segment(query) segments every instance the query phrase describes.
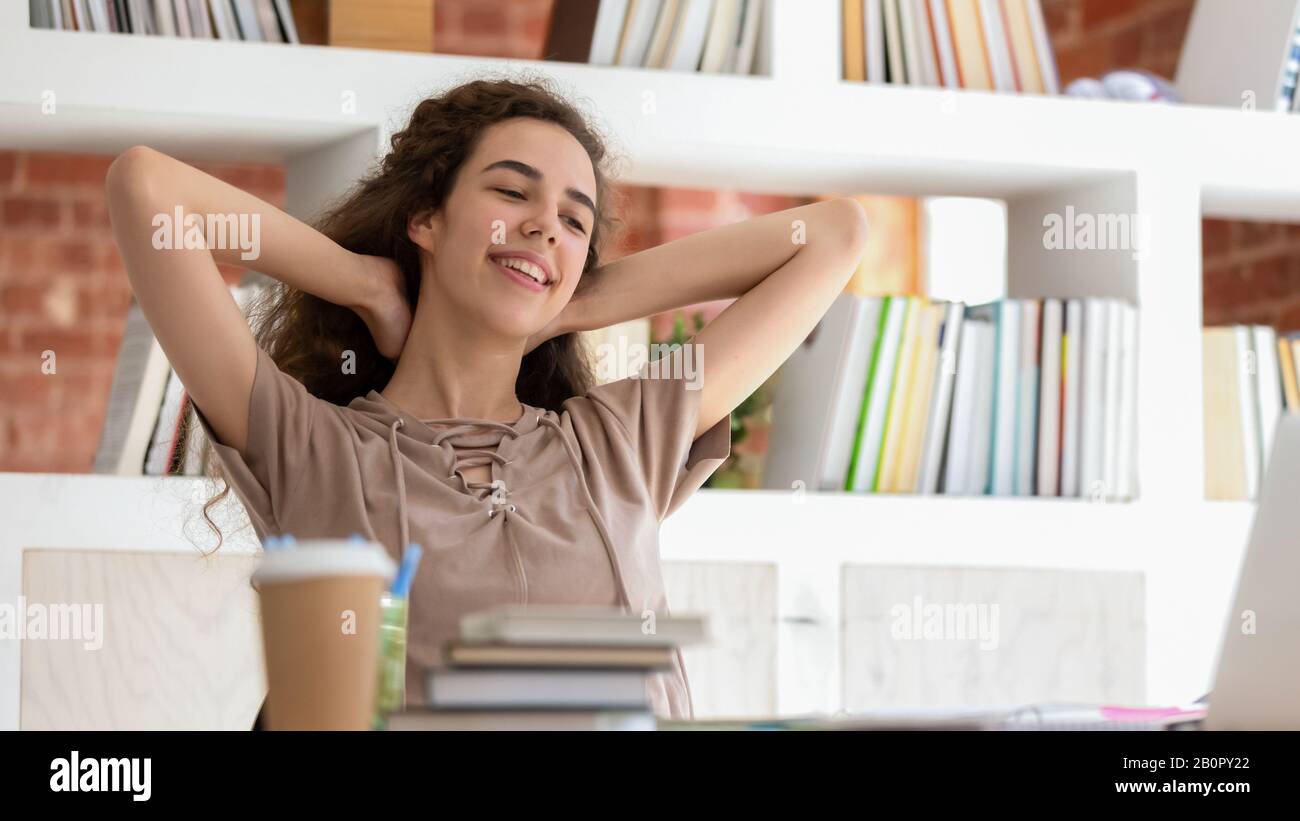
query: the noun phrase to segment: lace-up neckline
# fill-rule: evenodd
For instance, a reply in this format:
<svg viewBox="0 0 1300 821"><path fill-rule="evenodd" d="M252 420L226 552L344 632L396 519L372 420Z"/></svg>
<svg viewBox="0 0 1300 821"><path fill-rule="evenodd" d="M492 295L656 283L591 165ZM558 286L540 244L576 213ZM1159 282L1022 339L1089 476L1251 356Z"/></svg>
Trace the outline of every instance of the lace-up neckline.
<svg viewBox="0 0 1300 821"><path fill-rule="evenodd" d="M508 538L514 545L514 534L508 523L519 508L510 500L510 489L505 477L496 477L497 467L503 467L513 461L501 450L513 444L514 440L543 426L549 427L561 443L584 495L584 506L597 530L611 565L621 605L626 609L631 607L631 597L613 541L591 493L579 454L562 431L553 413L523 403L523 413L513 424L492 420L462 417L417 420L420 424L406 425L407 414L380 393L372 391L371 396L386 404L397 413L389 427L388 441L398 495L398 516L402 548L409 543L409 517L402 455L398 443L397 432L400 428L418 440L445 451L451 468L446 480L462 482L467 493L481 502L488 502L486 516L490 519L500 516ZM476 465L489 465L493 477L490 482L468 482L459 471ZM467 449L457 453L456 445Z"/></svg>

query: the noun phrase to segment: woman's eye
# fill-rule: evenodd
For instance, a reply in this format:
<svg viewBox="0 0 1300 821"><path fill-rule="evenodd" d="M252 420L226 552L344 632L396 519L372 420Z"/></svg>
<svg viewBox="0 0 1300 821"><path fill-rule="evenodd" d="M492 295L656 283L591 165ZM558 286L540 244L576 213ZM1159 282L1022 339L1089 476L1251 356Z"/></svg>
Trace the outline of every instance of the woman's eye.
<svg viewBox="0 0 1300 821"><path fill-rule="evenodd" d="M498 188L493 188L493 190L504 194L513 196L524 200L524 196L519 192L512 189ZM573 217L566 217L574 228L585 234L586 232L581 220Z"/></svg>

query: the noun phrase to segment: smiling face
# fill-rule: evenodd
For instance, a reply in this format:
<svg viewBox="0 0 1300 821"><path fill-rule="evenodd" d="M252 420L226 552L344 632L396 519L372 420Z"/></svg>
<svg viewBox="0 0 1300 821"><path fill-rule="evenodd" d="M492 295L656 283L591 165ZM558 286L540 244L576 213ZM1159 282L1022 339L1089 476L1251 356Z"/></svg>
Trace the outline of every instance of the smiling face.
<svg viewBox="0 0 1300 821"><path fill-rule="evenodd" d="M592 163L584 147L565 129L552 123L526 118L515 118L490 125L460 169L454 187L440 212L411 220L407 234L421 249L424 283L455 315L465 317L500 335L526 338L548 324L568 303L581 276L595 220L596 181Z"/></svg>

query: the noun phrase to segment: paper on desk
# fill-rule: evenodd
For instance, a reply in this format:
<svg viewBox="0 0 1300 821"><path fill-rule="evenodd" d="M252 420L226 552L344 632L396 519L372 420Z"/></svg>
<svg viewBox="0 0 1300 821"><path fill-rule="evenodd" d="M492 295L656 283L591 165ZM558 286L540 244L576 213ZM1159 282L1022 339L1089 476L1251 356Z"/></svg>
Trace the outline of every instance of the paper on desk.
<svg viewBox="0 0 1300 821"><path fill-rule="evenodd" d="M1205 705L1165 706L1145 706L1051 703L975 708L941 707L885 707L854 713L823 714L819 713L780 717L738 717L730 719L659 721L659 729L801 730L983 730L1044 728L1049 729L1067 729L1097 727L1120 727L1138 729L1161 729L1166 725L1205 717Z"/></svg>
<svg viewBox="0 0 1300 821"><path fill-rule="evenodd" d="M1034 725L1054 727L1060 726L1115 725L1149 726L1155 728L1179 722L1203 718L1206 713L1206 705L1199 704L1168 706L1149 706L1046 703L1025 706L1007 725L1015 727Z"/></svg>

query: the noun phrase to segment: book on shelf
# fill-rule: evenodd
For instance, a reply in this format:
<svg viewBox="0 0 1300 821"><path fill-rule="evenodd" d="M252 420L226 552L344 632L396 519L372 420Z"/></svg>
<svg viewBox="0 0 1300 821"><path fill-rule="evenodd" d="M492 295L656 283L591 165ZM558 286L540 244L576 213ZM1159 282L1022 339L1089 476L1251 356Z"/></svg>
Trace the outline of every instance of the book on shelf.
<svg viewBox="0 0 1300 821"><path fill-rule="evenodd" d="M865 42L871 39L873 33L867 32L862 36L848 36L847 32L865 31L868 18L864 16L864 7L862 3L844 2L842 7L841 21L844 32L841 54L842 60L842 75L844 79L860 81L866 79L869 70L866 66Z"/></svg>
<svg viewBox="0 0 1300 821"><path fill-rule="evenodd" d="M1176 74L1175 86L1184 102L1265 111L1289 112L1300 109L1300 99L1295 92L1300 64L1300 3L1295 0L1252 0L1246 3L1227 0L1198 0L1191 15Z"/></svg>
<svg viewBox="0 0 1300 821"><path fill-rule="evenodd" d="M30 26L36 28L165 36L186 38L298 43L299 39L289 0L29 0Z"/></svg>
<svg viewBox="0 0 1300 821"><path fill-rule="evenodd" d="M975 306L908 295L866 297L846 292L836 300L808 339L784 363L774 381L771 434L763 476L764 488L887 493L1076 497L1126 500L1137 496L1136 466L1137 308L1117 299L1005 299Z"/></svg>
<svg viewBox="0 0 1300 821"><path fill-rule="evenodd" d="M615 60L615 65L636 67L646 65L645 61L650 38L660 12L670 14L669 8L672 4L663 0L657 3L644 0L634 0L629 2L621 32Z"/></svg>
<svg viewBox="0 0 1300 821"><path fill-rule="evenodd" d="M185 432L185 414L189 404L182 384L174 369L169 366L167 383L146 456L143 472L147 475L162 475L178 473L183 464L183 450L186 443Z"/></svg>
<svg viewBox="0 0 1300 821"><path fill-rule="evenodd" d="M1054 94L1060 93L1054 55L1039 0L841 0L843 77L847 80L904 85Z"/></svg>
<svg viewBox="0 0 1300 821"><path fill-rule="evenodd" d="M203 475L206 471L206 439L194 416L193 404L149 326L139 305L133 298L128 311L128 319L114 374L107 411L92 472L121 475ZM250 301L262 286L251 278L243 284L231 287L232 296L247 319Z"/></svg>
<svg viewBox="0 0 1300 821"><path fill-rule="evenodd" d="M157 342L137 301L133 298L129 307L125 331L119 352L104 424L92 471L96 473L139 474L143 472L146 453L156 424L166 387L170 367L160 346Z"/></svg>
<svg viewBox="0 0 1300 821"><path fill-rule="evenodd" d="M767 59L764 31L770 28L769 0L562 0L553 4L543 51L543 59L596 65L652 68L705 73L745 74L766 73Z"/></svg>
<svg viewBox="0 0 1300 821"><path fill-rule="evenodd" d="M1202 347L1205 473L1205 497L1218 500L1254 500L1267 463L1277 422L1282 412L1300 413L1300 373L1295 366L1300 362L1300 331L1279 334L1272 328L1258 324L1203 328Z"/></svg>

